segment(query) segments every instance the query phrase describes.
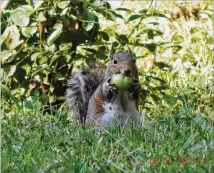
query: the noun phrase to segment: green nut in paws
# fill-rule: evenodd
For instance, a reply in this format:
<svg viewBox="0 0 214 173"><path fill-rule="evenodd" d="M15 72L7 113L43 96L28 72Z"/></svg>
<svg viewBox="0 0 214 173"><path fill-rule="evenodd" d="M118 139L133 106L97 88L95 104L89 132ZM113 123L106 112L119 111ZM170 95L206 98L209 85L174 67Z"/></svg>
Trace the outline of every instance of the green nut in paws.
<svg viewBox="0 0 214 173"><path fill-rule="evenodd" d="M117 74L112 76L112 81L116 86L117 87L120 89L128 89L132 83L133 82L133 78L131 77L125 76L122 74Z"/></svg>

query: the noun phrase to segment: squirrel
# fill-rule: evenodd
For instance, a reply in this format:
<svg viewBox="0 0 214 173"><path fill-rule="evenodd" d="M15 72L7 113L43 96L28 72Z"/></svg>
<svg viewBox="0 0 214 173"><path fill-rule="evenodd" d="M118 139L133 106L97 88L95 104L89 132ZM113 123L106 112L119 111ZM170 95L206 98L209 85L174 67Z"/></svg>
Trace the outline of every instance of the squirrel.
<svg viewBox="0 0 214 173"><path fill-rule="evenodd" d="M113 122L116 122L123 126L127 126L132 120L137 129L140 125L140 115L138 111L138 102L141 89L141 85L139 81L139 77L137 68L135 63L135 59L132 54L130 49L124 52L117 52L112 48L110 55L110 59L109 63L106 68L104 65L93 65L87 68L83 69L68 80L67 88L65 96L66 102L72 114L77 118L80 123L88 125L102 126L106 126ZM116 87L114 83L112 83L112 76L119 73L134 78L133 82L129 88L125 90L120 89Z"/></svg>

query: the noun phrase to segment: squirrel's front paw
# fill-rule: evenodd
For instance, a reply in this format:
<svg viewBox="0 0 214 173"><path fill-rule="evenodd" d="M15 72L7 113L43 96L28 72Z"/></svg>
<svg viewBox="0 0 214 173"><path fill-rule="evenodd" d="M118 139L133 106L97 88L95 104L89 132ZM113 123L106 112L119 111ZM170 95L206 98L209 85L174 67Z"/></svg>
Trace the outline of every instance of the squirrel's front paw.
<svg viewBox="0 0 214 173"><path fill-rule="evenodd" d="M116 87L115 86L115 84L113 83L111 78L107 80L107 84L110 86Z"/></svg>
<svg viewBox="0 0 214 173"><path fill-rule="evenodd" d="M115 84L113 84L111 79L108 79L107 82L107 93L106 97L109 101L110 100L114 99L116 95L118 92L117 88L116 88Z"/></svg>
<svg viewBox="0 0 214 173"><path fill-rule="evenodd" d="M127 93L129 94L137 91L138 89L139 91L140 86L140 82L139 81L135 79L129 88Z"/></svg>
<svg viewBox="0 0 214 173"><path fill-rule="evenodd" d="M108 87L109 85L109 90L110 90L115 93L117 94L118 92L116 85L113 83L112 84L112 79L108 79L107 81Z"/></svg>

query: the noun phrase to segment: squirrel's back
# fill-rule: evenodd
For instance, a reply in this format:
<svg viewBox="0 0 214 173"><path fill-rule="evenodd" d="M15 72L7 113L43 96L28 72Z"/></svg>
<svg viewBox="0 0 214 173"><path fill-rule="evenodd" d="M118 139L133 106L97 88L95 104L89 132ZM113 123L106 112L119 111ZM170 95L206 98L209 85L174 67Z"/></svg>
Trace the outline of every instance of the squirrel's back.
<svg viewBox="0 0 214 173"><path fill-rule="evenodd" d="M80 123L84 123L85 121L86 115L87 113L88 103L92 95L99 85L103 80L104 75L106 67L102 64L97 64L99 65L91 65L90 67L82 69L82 70L71 77L68 81L67 88L65 96L67 104L68 105L72 115L76 117Z"/></svg>

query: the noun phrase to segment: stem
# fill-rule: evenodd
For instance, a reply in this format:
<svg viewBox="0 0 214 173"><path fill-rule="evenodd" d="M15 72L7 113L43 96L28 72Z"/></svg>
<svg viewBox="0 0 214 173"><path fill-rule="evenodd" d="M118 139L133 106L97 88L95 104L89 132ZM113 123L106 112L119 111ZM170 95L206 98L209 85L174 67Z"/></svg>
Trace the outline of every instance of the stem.
<svg viewBox="0 0 214 173"><path fill-rule="evenodd" d="M142 15L137 25L134 27L133 28L131 32L128 37L129 38L134 32L136 27L137 28L138 28L140 24L144 17L143 15ZM148 10L149 10L153 2L153 0L151 0L151 2L148 8Z"/></svg>

